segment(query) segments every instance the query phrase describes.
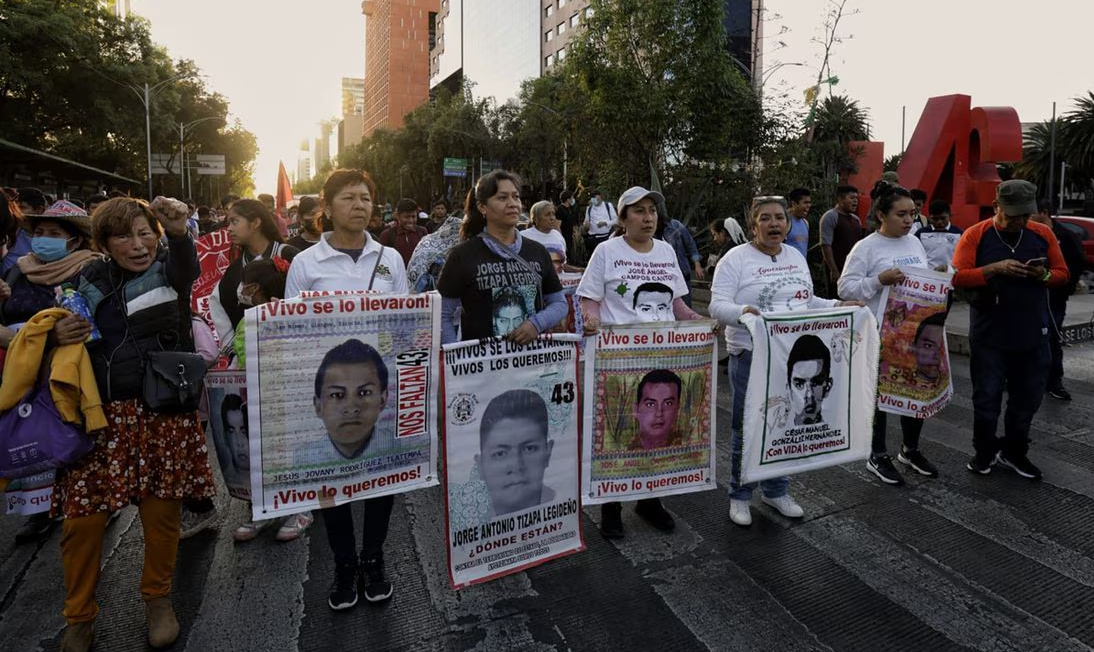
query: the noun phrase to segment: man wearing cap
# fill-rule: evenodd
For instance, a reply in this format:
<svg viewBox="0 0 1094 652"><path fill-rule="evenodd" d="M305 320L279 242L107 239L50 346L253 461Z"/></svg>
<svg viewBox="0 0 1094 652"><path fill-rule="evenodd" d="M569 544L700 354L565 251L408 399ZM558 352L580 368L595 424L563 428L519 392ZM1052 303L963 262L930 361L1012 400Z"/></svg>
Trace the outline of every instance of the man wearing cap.
<svg viewBox="0 0 1094 652"><path fill-rule="evenodd" d="M600 190L592 190L590 194L590 203L586 209L584 222L582 227L585 234L586 253L591 258L593 252L598 245L609 238L612 228L616 224L617 213L610 203L604 201Z"/></svg>
<svg viewBox="0 0 1094 652"><path fill-rule="evenodd" d="M1024 180L1009 180L998 185L994 202L995 215L967 229L957 244L952 264L956 271L953 286L970 290L970 358L974 411L973 438L975 454L967 465L969 471L986 476L996 464L1010 469L1026 479L1039 480L1043 474L1027 457L1030 425L1044 395L1050 361L1049 336L1051 321L1044 289L1061 286L1068 281L1068 269L1056 239L1049 228L1029 218L1037 213L1036 186ZM1004 390L1008 394L1003 437L999 439L996 434Z"/></svg>

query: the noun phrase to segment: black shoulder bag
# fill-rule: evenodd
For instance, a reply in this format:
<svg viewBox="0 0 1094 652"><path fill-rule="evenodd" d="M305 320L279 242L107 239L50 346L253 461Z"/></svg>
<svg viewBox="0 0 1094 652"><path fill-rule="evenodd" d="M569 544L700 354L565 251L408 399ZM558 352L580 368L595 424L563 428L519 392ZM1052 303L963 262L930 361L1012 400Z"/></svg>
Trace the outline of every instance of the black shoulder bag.
<svg viewBox="0 0 1094 652"><path fill-rule="evenodd" d="M126 326L143 366L142 395L145 405L154 412L166 414L183 414L197 411L203 391L203 383L207 368L204 360L197 353L182 351L142 351L129 323L123 284L119 291L120 307ZM179 330L177 344L192 341L192 337ZM180 309L183 303L181 294L175 310ZM186 297L188 327L189 298Z"/></svg>

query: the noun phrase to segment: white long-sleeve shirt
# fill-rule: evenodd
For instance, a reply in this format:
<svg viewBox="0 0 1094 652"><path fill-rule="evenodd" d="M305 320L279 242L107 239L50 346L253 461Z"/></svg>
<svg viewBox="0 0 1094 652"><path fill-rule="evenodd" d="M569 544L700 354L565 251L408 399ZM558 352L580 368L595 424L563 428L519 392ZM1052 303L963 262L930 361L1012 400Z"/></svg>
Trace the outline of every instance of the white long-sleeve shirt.
<svg viewBox="0 0 1094 652"><path fill-rule="evenodd" d="M894 238L875 232L858 242L852 249L848 256L838 283L838 294L844 300L863 300L880 322L879 308L882 286L878 276L886 270L899 267L914 267L929 268L927 255L919 239L910 234Z"/></svg>
<svg viewBox="0 0 1094 652"><path fill-rule="evenodd" d="M838 301L816 297L813 292L813 283L806 260L799 251L790 246L782 245L775 257L764 253L749 243L732 249L718 262L711 285L712 298L708 308L710 315L726 326L725 333L728 351L733 354L752 349L751 337L747 329L738 321L747 305L753 307L764 313L834 307Z"/></svg>

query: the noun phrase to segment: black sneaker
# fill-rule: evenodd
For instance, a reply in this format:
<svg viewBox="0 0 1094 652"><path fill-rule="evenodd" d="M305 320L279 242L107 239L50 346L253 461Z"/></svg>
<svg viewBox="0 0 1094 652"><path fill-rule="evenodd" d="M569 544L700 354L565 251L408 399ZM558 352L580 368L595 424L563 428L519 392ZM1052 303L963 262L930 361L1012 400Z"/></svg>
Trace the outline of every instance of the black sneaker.
<svg viewBox="0 0 1094 652"><path fill-rule="evenodd" d="M393 595L393 585L385 579L383 559L378 557L362 561L360 575L360 581L363 586L362 590L367 601L374 603L385 601Z"/></svg>
<svg viewBox="0 0 1094 652"><path fill-rule="evenodd" d="M358 601L357 581L358 569L356 564L350 563L336 565L335 579L331 587L328 602L329 607L333 610L344 610L354 607Z"/></svg>
<svg viewBox="0 0 1094 652"><path fill-rule="evenodd" d="M655 498L639 500L635 508L636 514L656 529L665 532L669 532L673 530L675 526L674 518L664 509L659 499Z"/></svg>
<svg viewBox="0 0 1094 652"><path fill-rule="evenodd" d="M1008 468L1012 470L1023 478L1034 480L1041 480L1043 476L1041 470L1030 462L1025 455L1017 456L1005 456L1003 452L999 452L995 459L996 463Z"/></svg>
<svg viewBox="0 0 1094 652"><path fill-rule="evenodd" d="M21 544L33 542L48 535L54 527L56 522L46 513L40 513L29 516L22 526L17 531L14 538L16 544Z"/></svg>
<svg viewBox="0 0 1094 652"><path fill-rule="evenodd" d="M897 470L893 464L892 459L889 455L871 455L867 461L867 468L879 478L883 482L895 486L900 486L904 484L903 477Z"/></svg>
<svg viewBox="0 0 1094 652"><path fill-rule="evenodd" d="M1072 397L1068 390L1067 390L1061 385L1049 389L1048 394L1053 398L1064 401L1071 401Z"/></svg>
<svg viewBox="0 0 1094 652"><path fill-rule="evenodd" d="M624 531L621 516L622 509L620 503L608 503L601 505L601 518L600 531L602 536L607 539L620 539L624 537Z"/></svg>
<svg viewBox="0 0 1094 652"><path fill-rule="evenodd" d="M939 474L936 467L917 449L909 449L902 446L901 450L897 457L897 461L910 467L921 475L933 478L937 478Z"/></svg>
<svg viewBox="0 0 1094 652"><path fill-rule="evenodd" d="M995 456L992 454L987 455L975 454L966 465L968 471L981 475L986 475L991 473L991 469L995 462Z"/></svg>

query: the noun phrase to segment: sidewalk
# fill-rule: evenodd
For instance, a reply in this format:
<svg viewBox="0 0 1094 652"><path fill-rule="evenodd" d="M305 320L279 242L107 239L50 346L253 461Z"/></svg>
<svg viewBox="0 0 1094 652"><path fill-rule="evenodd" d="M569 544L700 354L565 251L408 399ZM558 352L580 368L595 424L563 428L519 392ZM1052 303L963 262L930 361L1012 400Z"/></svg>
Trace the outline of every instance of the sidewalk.
<svg viewBox="0 0 1094 652"><path fill-rule="evenodd" d="M1066 344L1074 344L1094 340L1094 294L1078 294L1072 296L1069 301L1062 331L1063 339ZM949 349L951 353L969 355L968 333L970 316L968 304L955 302L951 309L946 323Z"/></svg>

